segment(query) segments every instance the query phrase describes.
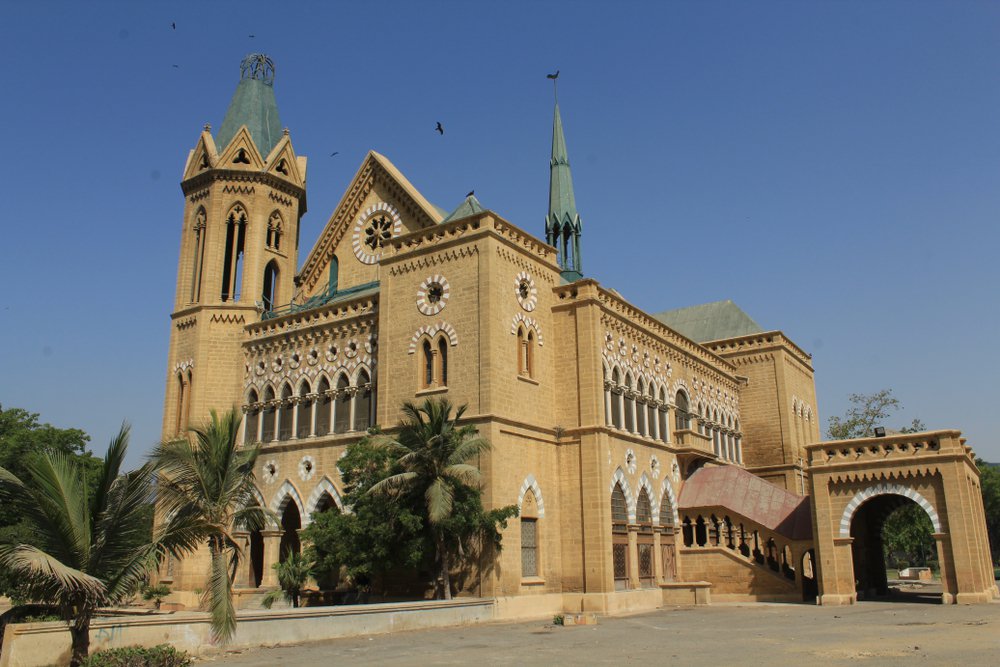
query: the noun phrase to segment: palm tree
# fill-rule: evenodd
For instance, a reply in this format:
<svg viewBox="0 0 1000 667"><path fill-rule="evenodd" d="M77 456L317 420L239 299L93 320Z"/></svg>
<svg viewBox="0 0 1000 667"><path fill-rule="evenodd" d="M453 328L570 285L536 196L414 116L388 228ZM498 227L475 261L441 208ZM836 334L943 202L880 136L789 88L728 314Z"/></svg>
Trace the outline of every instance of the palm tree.
<svg viewBox="0 0 1000 667"><path fill-rule="evenodd" d="M258 447L242 447L238 444L241 416L235 408L220 416L213 410L208 424L202 428L192 428L193 440L184 438L162 443L153 451L152 458L161 475L158 491L158 510L173 521L203 525L211 558L209 581L201 603L210 610L213 634L220 643L229 642L235 630L236 616L232 598L233 579L243 556L242 550L232 534L233 529L256 530L263 529L271 514L255 502L254 467L259 451Z"/></svg>
<svg viewBox="0 0 1000 667"><path fill-rule="evenodd" d="M313 573L313 564L309 558L290 549L285 555L285 559L272 565L276 572L280 589L267 594L261 602L263 607L270 609L279 597L284 597L294 608L298 608L302 590L309 578Z"/></svg>
<svg viewBox="0 0 1000 667"><path fill-rule="evenodd" d="M200 534L197 526L179 520L169 527L159 527L150 540L147 508L152 501L153 467L147 464L132 472L120 473L129 440L129 426L124 423L107 450L93 497L89 497L83 469L68 457L57 453L44 453L27 464L28 477L24 481L0 467L0 500L17 511L29 523L35 544L0 545L0 563L22 579L30 599L54 603L65 620L69 621L72 644L71 666L79 665L88 656L91 618L99 607L120 604L136 593L167 552L175 556L195 550Z"/></svg>
<svg viewBox="0 0 1000 667"><path fill-rule="evenodd" d="M404 417L398 438L394 440L385 436L375 439L375 445L389 448L398 457L397 462L405 471L386 478L371 487L370 493L395 493L414 492L424 497L430 529L435 543L443 598L451 600L449 538L443 524L452 517L456 490L478 484L481 478L480 470L467 462L491 448L486 440L475 435L475 429L473 425L460 426L458 422L468 406L459 407L452 418L452 405L447 399L439 400L426 399L420 407L408 401L401 406Z"/></svg>

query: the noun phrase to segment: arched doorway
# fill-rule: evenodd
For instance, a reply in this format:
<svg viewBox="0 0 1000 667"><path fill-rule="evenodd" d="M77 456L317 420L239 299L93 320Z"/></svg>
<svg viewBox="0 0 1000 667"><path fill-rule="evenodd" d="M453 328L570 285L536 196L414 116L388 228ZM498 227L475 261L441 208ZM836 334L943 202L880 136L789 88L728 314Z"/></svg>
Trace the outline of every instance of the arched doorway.
<svg viewBox="0 0 1000 667"><path fill-rule="evenodd" d="M922 503L906 496L894 493L883 493L863 500L850 517L850 534L856 594L859 600L890 599L901 597L900 591L889 587L888 569L897 563L887 560L885 533L887 521L896 513L902 510L909 510L911 515L927 524L929 530L935 531L936 515L927 512L923 506L927 501L918 496ZM929 601L941 602L941 591L934 588L933 595L929 589L926 596ZM917 591L902 595L907 598L924 598Z"/></svg>
<svg viewBox="0 0 1000 667"><path fill-rule="evenodd" d="M299 534L299 530L301 527L301 516L296 503L289 498L282 513L280 525L283 532L280 540L279 551L279 562L284 562L290 553L299 553L301 548Z"/></svg>
<svg viewBox="0 0 1000 667"><path fill-rule="evenodd" d="M264 557L264 542L262 534L260 530L254 530L250 532L249 541L251 587L255 588L260 587L263 581Z"/></svg>
<svg viewBox="0 0 1000 667"><path fill-rule="evenodd" d="M802 587L803 602L814 602L818 594L818 588L816 572L815 553L814 549L809 549L803 554L800 565Z"/></svg>

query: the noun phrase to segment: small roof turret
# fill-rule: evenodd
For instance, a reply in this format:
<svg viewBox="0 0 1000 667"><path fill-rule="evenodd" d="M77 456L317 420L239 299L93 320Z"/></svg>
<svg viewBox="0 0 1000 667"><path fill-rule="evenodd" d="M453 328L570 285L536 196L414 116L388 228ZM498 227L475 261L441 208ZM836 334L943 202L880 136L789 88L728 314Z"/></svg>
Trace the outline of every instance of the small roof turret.
<svg viewBox="0 0 1000 667"><path fill-rule="evenodd" d="M582 264L580 252L580 238L582 230L582 221L577 211L570 167L559 106L557 100L554 109L552 147L550 162L550 197L548 213L546 217L546 239L549 244L557 248L558 263L562 269L561 274L565 281L572 282L582 277Z"/></svg>
<svg viewBox="0 0 1000 667"><path fill-rule="evenodd" d="M459 206L442 220L442 224L451 221L471 216L486 211L474 194L470 194L466 198Z"/></svg>
<svg viewBox="0 0 1000 667"><path fill-rule="evenodd" d="M264 54L248 54L241 63L241 78L219 130L215 138L220 151L224 151L236 134L241 126L246 126L261 155L267 156L282 137L282 127L273 88L275 70L273 61Z"/></svg>

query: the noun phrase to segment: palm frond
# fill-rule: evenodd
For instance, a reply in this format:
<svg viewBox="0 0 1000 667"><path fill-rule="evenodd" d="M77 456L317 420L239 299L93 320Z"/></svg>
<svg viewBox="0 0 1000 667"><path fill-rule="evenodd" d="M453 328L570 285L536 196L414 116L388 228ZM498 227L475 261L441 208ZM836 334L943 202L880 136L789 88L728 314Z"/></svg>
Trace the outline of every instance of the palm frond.
<svg viewBox="0 0 1000 667"><path fill-rule="evenodd" d="M411 471L407 471L386 478L373 485L367 492L373 495L398 493L404 489L418 477L418 473Z"/></svg>
<svg viewBox="0 0 1000 667"><path fill-rule="evenodd" d="M452 488L445 479L439 477L432 482L428 487L425 493L425 497L428 509L428 518L432 524L436 524L446 519L450 516L453 505L453 492Z"/></svg>
<svg viewBox="0 0 1000 667"><path fill-rule="evenodd" d="M63 563L56 558L31 545L0 545L0 563L15 573L27 579L29 583L48 584L73 593L82 593L91 597L99 597L105 592L105 585L97 578Z"/></svg>
<svg viewBox="0 0 1000 667"><path fill-rule="evenodd" d="M212 550L211 569L208 587L203 596L203 605L209 609L213 636L215 640L224 645L228 643L235 632L236 622L236 615L232 597L232 583L229 577L225 553L215 546Z"/></svg>
<svg viewBox="0 0 1000 667"><path fill-rule="evenodd" d="M474 485L479 483L481 479L481 471L477 467L464 463L448 465L442 472L443 476L450 478L462 484Z"/></svg>

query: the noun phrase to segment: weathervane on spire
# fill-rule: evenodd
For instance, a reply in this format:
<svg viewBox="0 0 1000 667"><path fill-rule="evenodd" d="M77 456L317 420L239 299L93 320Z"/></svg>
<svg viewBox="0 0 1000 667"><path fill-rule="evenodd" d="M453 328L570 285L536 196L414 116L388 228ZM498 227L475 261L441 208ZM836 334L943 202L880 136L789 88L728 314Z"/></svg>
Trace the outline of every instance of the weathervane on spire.
<svg viewBox="0 0 1000 667"><path fill-rule="evenodd" d="M260 80L267 85L273 85L275 70L274 63L267 55L259 53L253 53L246 56L241 63L241 80L248 79L256 79Z"/></svg>
<svg viewBox="0 0 1000 667"><path fill-rule="evenodd" d="M546 74L547 78L553 81L554 89L555 101L558 105L558 99L557 80L559 76L560 70L558 70L553 74Z"/></svg>

